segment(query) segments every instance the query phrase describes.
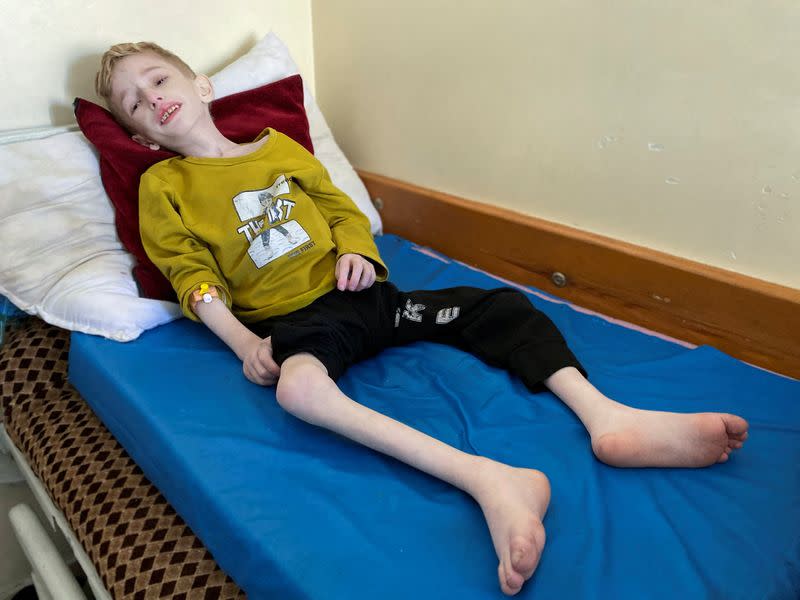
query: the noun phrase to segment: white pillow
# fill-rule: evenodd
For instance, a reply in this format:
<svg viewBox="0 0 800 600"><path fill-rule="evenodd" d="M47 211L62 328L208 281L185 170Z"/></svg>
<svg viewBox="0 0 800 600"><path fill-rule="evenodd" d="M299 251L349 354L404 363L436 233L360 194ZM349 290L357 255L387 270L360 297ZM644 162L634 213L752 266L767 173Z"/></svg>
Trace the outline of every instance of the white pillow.
<svg viewBox="0 0 800 600"><path fill-rule="evenodd" d="M234 93L249 90L284 78L299 72L286 46L274 33L270 32L246 54L211 77L216 97L220 98ZM311 136L315 154L328 171L334 184L351 197L359 208L370 220L372 234L381 234L382 226L380 216L371 201L363 183L335 141L328 125L308 88L304 82L304 104L309 122Z"/></svg>
<svg viewBox="0 0 800 600"><path fill-rule="evenodd" d="M133 258L123 248L116 234L113 210L100 180L98 159L91 145L80 132L69 132L31 141L0 145L0 294L6 296L19 308L57 326L122 341L133 340L145 330L180 317L179 307L173 303L140 298L131 273Z"/></svg>

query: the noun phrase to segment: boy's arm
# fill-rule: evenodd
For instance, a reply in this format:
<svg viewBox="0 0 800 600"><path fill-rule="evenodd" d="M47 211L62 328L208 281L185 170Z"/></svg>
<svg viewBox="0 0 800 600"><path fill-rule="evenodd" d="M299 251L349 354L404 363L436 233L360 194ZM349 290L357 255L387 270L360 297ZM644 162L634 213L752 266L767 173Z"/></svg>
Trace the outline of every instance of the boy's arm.
<svg viewBox="0 0 800 600"><path fill-rule="evenodd" d="M308 167L297 172L296 181L307 195L312 198L317 208L324 217L331 231L337 250L337 258L341 260L346 255L353 254L362 256L370 262L375 271L375 280L384 281L388 276L388 271L379 254L371 233L369 221L349 196L334 185L327 171L320 161L298 143L286 137L295 157L304 161Z"/></svg>
<svg viewBox="0 0 800 600"><path fill-rule="evenodd" d="M271 337L262 339L242 324L218 298L214 298L211 302L197 302L194 306L194 311L201 321L223 341L230 347L243 363L243 371L248 380L260 385L273 385L277 380L281 370L272 357Z"/></svg>
<svg viewBox="0 0 800 600"><path fill-rule="evenodd" d="M227 284L214 257L206 246L185 226L176 206L179 202L172 187L155 175L145 172L140 181L140 194L139 210L141 239L147 255L170 282L175 290L184 315L193 320L199 320L191 308L191 295L203 283L216 287L220 297L227 306L231 307L231 299Z"/></svg>
<svg viewBox="0 0 800 600"><path fill-rule="evenodd" d="M335 271L337 287L340 291L360 291L369 287L376 281L385 281L388 277L388 271L380 256L371 233L369 221L351 199L334 185L324 167L320 164L318 170L320 176L311 189L304 190L314 201L319 211L326 218L337 250L337 261Z"/></svg>
<svg viewBox="0 0 800 600"><path fill-rule="evenodd" d="M244 374L250 381L262 385L270 385L275 383L280 370L272 358L271 338L262 339L245 327L230 311L230 296L216 261L208 249L187 230L170 199L171 188L158 177L145 173L142 177L140 185L140 230L144 247L153 262L171 282L176 291L184 314L194 320L200 320L229 346L242 361ZM211 302L193 302L193 296L203 283L214 288L219 297L213 298Z"/></svg>
<svg viewBox="0 0 800 600"><path fill-rule="evenodd" d="M314 201L317 207L326 219L331 230L334 242L336 244L338 257L348 254L358 254L369 260L375 267L377 279L382 281L388 277L388 271L380 256L370 231L370 224L368 219L348 196L333 184L325 168L320 165L319 170L320 176L311 189L305 190Z"/></svg>

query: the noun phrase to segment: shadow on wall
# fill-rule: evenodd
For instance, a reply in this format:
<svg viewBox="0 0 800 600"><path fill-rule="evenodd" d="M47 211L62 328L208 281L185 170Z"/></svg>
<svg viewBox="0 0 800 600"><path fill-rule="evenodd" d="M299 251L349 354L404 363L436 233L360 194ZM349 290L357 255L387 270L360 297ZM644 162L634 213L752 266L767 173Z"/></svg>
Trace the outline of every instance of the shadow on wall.
<svg viewBox="0 0 800 600"><path fill-rule="evenodd" d="M106 47L96 52L85 54L74 60L68 68L65 87L61 98L50 103L49 111L51 126L75 124L73 108L73 101L75 97L81 97L102 105L104 104L94 91L95 77L100 65L101 56L106 51ZM189 64L194 70L210 75L215 73L244 55L257 43L258 39L256 35L251 33L245 37L231 56L210 66ZM180 48L166 48L180 55L185 60L190 61L192 57L183 57Z"/></svg>
<svg viewBox="0 0 800 600"><path fill-rule="evenodd" d="M65 125L74 123L73 102L74 98L78 96L100 103L99 99L94 91L95 75L99 67L102 51L79 56L68 68L64 92L61 98L51 103L49 108L50 120L52 125Z"/></svg>

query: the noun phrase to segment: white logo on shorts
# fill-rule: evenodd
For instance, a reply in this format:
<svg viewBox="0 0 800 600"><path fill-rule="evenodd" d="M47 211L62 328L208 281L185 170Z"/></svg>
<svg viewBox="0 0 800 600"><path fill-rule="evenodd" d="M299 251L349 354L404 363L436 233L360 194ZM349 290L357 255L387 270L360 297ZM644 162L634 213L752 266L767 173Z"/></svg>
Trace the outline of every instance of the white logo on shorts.
<svg viewBox="0 0 800 600"><path fill-rule="evenodd" d="M457 306L439 310L436 315L436 324L447 324L453 321L459 316L460 312L460 307Z"/></svg>
<svg viewBox="0 0 800 600"><path fill-rule="evenodd" d="M421 312L425 310L426 306L422 304L413 304L410 299L406 301L405 309L402 314L403 318L405 318L414 322L422 322L422 316Z"/></svg>

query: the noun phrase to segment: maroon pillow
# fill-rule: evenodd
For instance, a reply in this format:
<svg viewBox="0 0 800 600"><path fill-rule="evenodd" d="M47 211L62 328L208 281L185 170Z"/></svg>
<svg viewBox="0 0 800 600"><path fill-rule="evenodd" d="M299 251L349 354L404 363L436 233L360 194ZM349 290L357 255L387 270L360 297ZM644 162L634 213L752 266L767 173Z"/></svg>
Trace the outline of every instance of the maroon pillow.
<svg viewBox="0 0 800 600"><path fill-rule="evenodd" d="M164 150L153 151L133 141L130 134L116 122L109 111L87 100L78 98L75 102L75 112L78 124L84 134L99 150L101 179L115 209L117 232L123 245L138 261L132 273L139 286L141 296L176 301L172 286L145 254L139 233L138 194L140 176L154 164L177 154ZM210 106L216 125L222 134L238 144L251 141L266 127L271 127L287 135L313 153L307 117L303 105L303 87L300 75L294 75L267 85L214 100Z"/></svg>

